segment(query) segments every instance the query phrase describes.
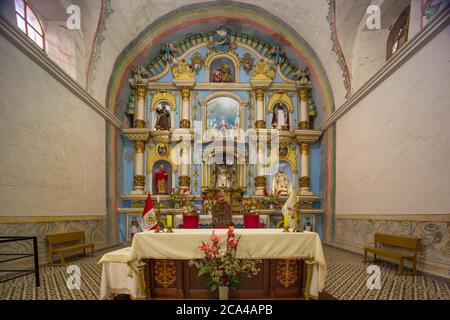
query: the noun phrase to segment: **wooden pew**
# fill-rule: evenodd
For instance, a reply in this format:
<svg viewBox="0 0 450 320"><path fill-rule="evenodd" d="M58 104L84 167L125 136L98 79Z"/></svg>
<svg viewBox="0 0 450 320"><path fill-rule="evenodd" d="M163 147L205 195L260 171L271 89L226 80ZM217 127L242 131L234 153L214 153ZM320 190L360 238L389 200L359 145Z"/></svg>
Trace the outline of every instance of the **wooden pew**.
<svg viewBox="0 0 450 320"><path fill-rule="evenodd" d="M59 254L61 259L60 263L63 267L65 263L64 254L79 251L83 251L83 254L86 254L86 248L91 248L92 254L94 256L94 243L85 243L85 235L84 231L78 231L80 232L75 232L55 234L47 235L47 239L49 244L49 252L51 259L51 265L53 266L53 254ZM75 243L80 241L82 243Z"/></svg>
<svg viewBox="0 0 450 320"><path fill-rule="evenodd" d="M399 275L403 274L404 262L406 260L412 261L413 267L413 275L415 275L416 271L417 255L418 249L421 239L407 237L382 234L375 233L374 237L375 245L374 247L364 247L364 262L368 261L367 260L367 253L373 253L375 262L378 255L388 257L399 261ZM401 248L410 249L411 251L407 253L381 248L378 247L378 244L384 244Z"/></svg>

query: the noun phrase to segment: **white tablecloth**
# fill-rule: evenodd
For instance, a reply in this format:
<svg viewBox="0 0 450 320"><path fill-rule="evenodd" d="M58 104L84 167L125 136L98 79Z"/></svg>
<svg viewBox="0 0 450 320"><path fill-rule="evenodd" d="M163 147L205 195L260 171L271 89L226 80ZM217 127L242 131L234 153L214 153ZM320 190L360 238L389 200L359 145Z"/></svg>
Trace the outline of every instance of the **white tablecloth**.
<svg viewBox="0 0 450 320"><path fill-rule="evenodd" d="M202 254L198 248L202 241L210 242L211 229L176 229L174 233L157 233L153 231L137 233L133 239L132 247L119 253L115 252L105 254L99 262L103 264L102 283L102 299L109 298L112 293L129 293L133 297L138 297L143 295L139 290L138 274L126 269L127 263L133 265L140 259L146 258L155 259L182 259L201 258ZM310 296L317 297L324 287L326 275L326 264L321 242L317 233L310 232L296 233L285 233L280 229L235 229L236 236L241 236L237 253L237 257L242 258L267 259L310 259L314 261L310 290ZM220 244L224 249L227 229L218 229L214 231L219 237ZM123 264L119 269L118 264Z"/></svg>

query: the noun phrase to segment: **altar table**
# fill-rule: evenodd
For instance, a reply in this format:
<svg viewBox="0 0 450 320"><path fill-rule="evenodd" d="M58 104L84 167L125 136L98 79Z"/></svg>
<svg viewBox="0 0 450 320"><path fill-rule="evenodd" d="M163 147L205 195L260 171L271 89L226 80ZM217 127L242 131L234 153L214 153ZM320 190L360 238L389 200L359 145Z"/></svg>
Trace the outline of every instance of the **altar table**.
<svg viewBox="0 0 450 320"><path fill-rule="evenodd" d="M152 231L135 234L131 248L122 249L120 253L114 252L105 254L100 261L102 265L102 299L110 298L112 293L128 293L134 298L215 298L206 287L207 276L198 277L196 269L188 263L191 258L202 258L202 254L198 247L202 241L210 243L211 229L177 229L172 233L156 233ZM231 293L232 298L283 298L302 297L305 290L307 297L317 298L324 287L326 274L326 264L319 235L313 232L286 233L281 229L235 229L236 236L241 236L237 252L237 258L261 259L260 272L251 278L242 277L239 288ZM226 248L227 229L215 229L221 247ZM127 288L118 288L114 286L121 286Z"/></svg>

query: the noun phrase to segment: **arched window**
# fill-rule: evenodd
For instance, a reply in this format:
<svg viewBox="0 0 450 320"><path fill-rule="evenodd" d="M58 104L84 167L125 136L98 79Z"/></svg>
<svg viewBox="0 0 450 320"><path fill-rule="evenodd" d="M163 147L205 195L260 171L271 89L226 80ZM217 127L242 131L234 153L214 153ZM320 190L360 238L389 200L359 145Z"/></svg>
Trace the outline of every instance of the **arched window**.
<svg viewBox="0 0 450 320"><path fill-rule="evenodd" d="M16 16L18 28L22 31L34 42L42 49L45 50L44 32L40 21L37 16L29 5L25 0L15 0L15 4Z"/></svg>
<svg viewBox="0 0 450 320"><path fill-rule="evenodd" d="M408 38L409 19L410 11L409 5L401 14L397 20L394 24L391 30L388 38L386 60L387 60L393 55L407 42Z"/></svg>

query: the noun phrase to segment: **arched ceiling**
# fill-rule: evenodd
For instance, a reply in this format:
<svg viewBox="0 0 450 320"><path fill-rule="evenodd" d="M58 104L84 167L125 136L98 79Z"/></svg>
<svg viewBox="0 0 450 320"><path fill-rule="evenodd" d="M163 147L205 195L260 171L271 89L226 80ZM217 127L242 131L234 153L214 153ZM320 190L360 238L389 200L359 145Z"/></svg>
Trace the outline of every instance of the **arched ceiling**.
<svg viewBox="0 0 450 320"><path fill-rule="evenodd" d="M114 94L129 75L130 68L137 63L145 64L145 55L149 57L160 48L160 44L168 39L176 40L218 24L226 24L242 30L231 30L238 32L246 32L269 41L276 41L280 43L289 56L297 56L299 61L303 61L315 75L323 90L328 91L324 93L327 104L334 104L326 107L331 110L336 105L342 104L347 93L344 83L342 67L337 61L337 54L333 49L336 45L331 39L331 29L328 17L332 0L292 0L256 1L244 0L240 2L199 0L172 1L162 0L144 0L127 2L119 0L104 0L104 28L100 28L97 38L101 39L93 50L94 54L89 72L89 91L100 101L109 102L109 108L114 109ZM326 97L331 93L331 97Z"/></svg>

